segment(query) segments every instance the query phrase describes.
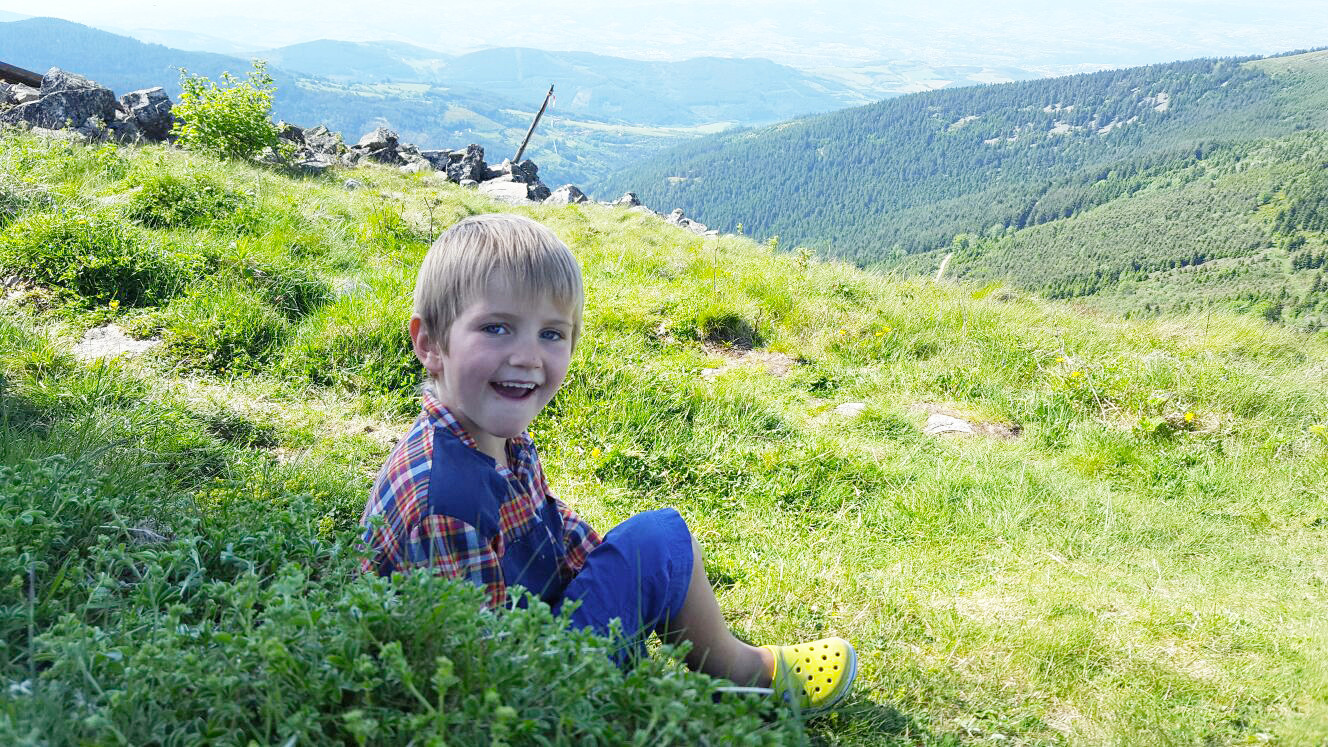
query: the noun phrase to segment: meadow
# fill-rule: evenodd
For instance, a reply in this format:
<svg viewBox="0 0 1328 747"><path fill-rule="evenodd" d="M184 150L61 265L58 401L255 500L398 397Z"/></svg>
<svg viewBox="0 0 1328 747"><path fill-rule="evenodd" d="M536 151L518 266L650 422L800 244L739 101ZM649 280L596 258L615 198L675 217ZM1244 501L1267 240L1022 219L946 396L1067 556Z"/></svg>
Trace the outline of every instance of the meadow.
<svg viewBox="0 0 1328 747"><path fill-rule="evenodd" d="M704 240L642 212L596 205L509 207L432 178L373 167L313 178L162 147L80 145L6 132L0 140L0 631L0 740L14 744L1141 744L1323 744L1328 734L1328 341L1232 314L1129 320L1008 289L893 278L729 235ZM482 611L474 588L421 574L389 581L357 577L356 525L375 471L416 414L419 377L405 331L415 270L432 236L465 215L517 211L548 224L581 258L587 283L586 328L565 387L532 427L554 490L601 530L645 508L677 506L705 548L707 572L734 631L756 644L844 635L857 646L861 667L854 695L833 714L812 720L685 671L667 647L631 673L614 670L600 640L567 630L539 604L499 614ZM111 323L156 346L144 354L90 360L75 354L87 331ZM923 433L934 413L974 423L974 435Z"/></svg>

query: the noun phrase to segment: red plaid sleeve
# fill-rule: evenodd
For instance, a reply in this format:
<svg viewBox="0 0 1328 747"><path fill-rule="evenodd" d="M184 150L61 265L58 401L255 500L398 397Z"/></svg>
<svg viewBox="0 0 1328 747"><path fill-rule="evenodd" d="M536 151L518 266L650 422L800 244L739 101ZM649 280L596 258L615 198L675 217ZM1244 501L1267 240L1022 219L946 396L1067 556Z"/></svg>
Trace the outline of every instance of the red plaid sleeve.
<svg viewBox="0 0 1328 747"><path fill-rule="evenodd" d="M486 590L489 607L501 607L505 602L505 583L500 564L500 554L495 547L485 544L474 527L454 518L441 515L429 515L420 520L410 534L407 545L406 559L399 570L426 568L440 575L452 578L463 578ZM494 543L501 545L501 535L494 537Z"/></svg>
<svg viewBox="0 0 1328 747"><path fill-rule="evenodd" d="M563 540L566 551L564 572L568 577L575 576L583 567L587 555L600 544L601 539L595 530L563 502L550 494L549 497L553 499L561 516L563 525Z"/></svg>

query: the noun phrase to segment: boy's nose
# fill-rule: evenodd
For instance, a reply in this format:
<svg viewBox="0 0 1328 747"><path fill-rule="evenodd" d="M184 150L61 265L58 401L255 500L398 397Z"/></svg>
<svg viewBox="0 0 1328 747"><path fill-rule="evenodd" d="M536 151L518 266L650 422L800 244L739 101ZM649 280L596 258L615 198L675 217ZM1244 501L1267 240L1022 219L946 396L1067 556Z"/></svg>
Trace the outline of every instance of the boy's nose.
<svg viewBox="0 0 1328 747"><path fill-rule="evenodd" d="M538 342L534 340L521 340L514 345L509 356L509 363L514 366L525 368L535 368L540 367L542 360L539 355Z"/></svg>

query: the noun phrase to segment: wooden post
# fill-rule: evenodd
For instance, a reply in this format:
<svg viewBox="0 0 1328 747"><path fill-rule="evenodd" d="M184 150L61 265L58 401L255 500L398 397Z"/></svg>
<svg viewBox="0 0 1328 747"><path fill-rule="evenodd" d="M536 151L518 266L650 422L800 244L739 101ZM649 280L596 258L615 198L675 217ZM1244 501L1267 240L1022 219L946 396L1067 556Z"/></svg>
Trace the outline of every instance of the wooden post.
<svg viewBox="0 0 1328 747"><path fill-rule="evenodd" d="M550 88L525 137L521 145L512 161L513 165L519 162L532 136L534 131L546 109L554 91L554 86L552 83Z"/></svg>
<svg viewBox="0 0 1328 747"><path fill-rule="evenodd" d="M13 83L19 83L38 88L42 85L42 75L28 70L0 62L0 81L5 81Z"/></svg>

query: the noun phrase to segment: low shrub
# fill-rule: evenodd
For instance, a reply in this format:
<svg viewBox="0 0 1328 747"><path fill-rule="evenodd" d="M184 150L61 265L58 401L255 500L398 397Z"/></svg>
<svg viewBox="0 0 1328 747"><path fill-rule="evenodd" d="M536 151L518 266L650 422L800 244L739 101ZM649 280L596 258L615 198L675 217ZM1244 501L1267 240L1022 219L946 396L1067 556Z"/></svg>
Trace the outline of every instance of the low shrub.
<svg viewBox="0 0 1328 747"><path fill-rule="evenodd" d="M126 209L126 216L150 228L205 227L223 219L231 220L234 216L252 203L252 195L235 192L205 175L178 176L167 172L152 174L141 181L139 190L133 195Z"/></svg>
<svg viewBox="0 0 1328 747"><path fill-rule="evenodd" d="M265 147L276 147L278 143L276 127L269 118L275 86L262 61L254 60L252 69L244 80L223 71L221 86L202 76L191 75L181 68L180 78L181 96L173 111L178 120L173 132L181 146L209 152L223 158L245 159L257 154Z"/></svg>
<svg viewBox="0 0 1328 747"><path fill-rule="evenodd" d="M114 301L128 305L151 305L161 303L177 293L184 284L186 269L180 259L144 242L131 228L116 220L96 215L43 212L26 215L13 224L0 236L0 268L37 284L65 289L87 303L99 304Z"/></svg>
<svg viewBox="0 0 1328 747"><path fill-rule="evenodd" d="M285 318L252 291L223 282L209 282L195 287L164 309L159 319L167 349L187 365L220 373L255 370L268 361L275 349L285 340L289 330L289 324Z"/></svg>

